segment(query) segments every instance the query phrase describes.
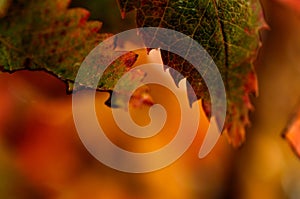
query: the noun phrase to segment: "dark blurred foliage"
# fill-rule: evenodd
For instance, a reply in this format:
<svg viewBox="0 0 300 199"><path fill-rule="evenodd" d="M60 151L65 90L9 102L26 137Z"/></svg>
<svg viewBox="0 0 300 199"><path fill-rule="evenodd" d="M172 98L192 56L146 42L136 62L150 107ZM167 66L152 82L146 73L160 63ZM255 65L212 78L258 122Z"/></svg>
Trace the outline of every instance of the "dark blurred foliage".
<svg viewBox="0 0 300 199"><path fill-rule="evenodd" d="M97 20L103 22L103 24L102 28L100 32L104 32L117 33L136 27L135 22L135 14L134 12L129 14L123 19L121 17L120 11L116 0L91 0L87 1L79 0L72 0L71 3L70 7L80 7L85 8L91 12L91 14L90 19L95 20Z"/></svg>

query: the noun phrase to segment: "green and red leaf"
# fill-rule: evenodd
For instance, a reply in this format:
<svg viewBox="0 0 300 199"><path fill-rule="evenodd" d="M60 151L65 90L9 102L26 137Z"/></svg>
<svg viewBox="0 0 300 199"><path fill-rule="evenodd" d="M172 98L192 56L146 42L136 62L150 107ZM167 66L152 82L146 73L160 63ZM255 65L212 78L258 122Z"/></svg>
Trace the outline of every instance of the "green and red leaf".
<svg viewBox="0 0 300 199"><path fill-rule="evenodd" d="M240 146L243 142L245 138L245 128L249 123L248 115L252 107L250 95L258 93L256 76L253 63L260 45L259 30L263 26L263 21L259 2L255 0L234 0L230 1L202 0L191 1L187 0L160 0L156 1L148 0L119 0L122 15L135 9L137 13L136 22L139 27L161 27L176 30L189 36L201 44L211 56L218 67L223 78L226 89L228 109L225 130L229 138L229 142L236 146ZM203 107L207 115L210 116L210 102L208 90L199 73L186 61L182 58L169 52L162 51L162 58L164 63L180 72L191 84L198 98L203 100ZM178 83L178 78L174 77L175 83ZM193 102L194 99L189 99Z"/></svg>
<svg viewBox="0 0 300 199"><path fill-rule="evenodd" d="M86 9L76 8L69 9L68 6L71 0L58 0L46 1L40 0L36 1L30 0L14 0L9 7L9 0L4 4L0 5L0 10L6 11L2 18L0 16L0 70L5 71L12 72L25 69L30 70L44 70L52 74L65 81L68 85L68 90L72 91L72 85L76 77L79 68L82 62L92 49L105 39L111 36L111 34L98 33L101 27L101 23L97 21L88 21L89 13ZM104 73L99 83L98 90L111 90L120 76L130 69L137 59L137 55L133 52L129 52L111 64Z"/></svg>

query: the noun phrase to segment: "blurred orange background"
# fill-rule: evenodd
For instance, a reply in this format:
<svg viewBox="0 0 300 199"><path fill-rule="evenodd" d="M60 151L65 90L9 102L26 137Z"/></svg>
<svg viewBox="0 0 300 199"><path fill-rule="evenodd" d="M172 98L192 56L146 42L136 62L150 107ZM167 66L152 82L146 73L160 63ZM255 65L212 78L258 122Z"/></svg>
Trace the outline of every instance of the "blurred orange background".
<svg viewBox="0 0 300 199"><path fill-rule="evenodd" d="M241 149L235 150L228 144L225 136L221 137L216 146L206 158L198 160L197 156L208 124L202 112L199 130L196 138L189 150L175 163L161 170L146 174L126 174L106 167L92 157L81 143L75 128L72 116L72 97L65 92L66 88L63 82L44 72L19 71L12 74L0 73L0 198L15 199L40 198L75 199L80 198L141 199L170 199L254 199L258 198L273 199L300 199L300 161L293 153L287 143L280 135L299 99L300 67L300 13L271 0L261 0L270 29L261 31L263 44L256 64L259 80L260 96L254 100L256 110L251 115L252 126L248 129L246 142ZM118 129L111 116L111 110L103 104L108 97L107 93L97 93L96 98L99 121L104 124L110 138L119 146L131 150L151 150L161 147L171 139L179 121L178 107L175 97L165 89L151 85L151 94L155 100L163 104L169 112L166 126L158 136L142 142L131 140ZM103 31L119 32L133 26L133 13L123 22L120 17L116 1L102 0L100 1L74 1L72 6L83 6L91 11L91 18L104 21ZM138 124L148 123L147 107L132 108L131 113ZM139 52L140 56L137 64L144 63L149 59L145 52ZM114 24L113 27L104 24Z"/></svg>

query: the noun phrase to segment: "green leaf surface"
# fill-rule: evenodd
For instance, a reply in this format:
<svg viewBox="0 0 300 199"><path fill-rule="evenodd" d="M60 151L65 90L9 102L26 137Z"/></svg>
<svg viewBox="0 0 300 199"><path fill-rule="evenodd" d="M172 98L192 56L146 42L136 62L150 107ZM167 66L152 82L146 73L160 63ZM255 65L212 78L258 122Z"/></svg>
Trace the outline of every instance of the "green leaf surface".
<svg viewBox="0 0 300 199"><path fill-rule="evenodd" d="M258 31L262 24L262 19L260 5L258 1L254 0L154 0L118 0L120 5L122 16L133 10L137 11L136 23L140 27L161 27L176 30L189 36L201 44L207 51L213 59L217 66L222 76L226 89L228 109L225 130L231 143L235 146L240 146L243 142L245 138L245 126L249 124L248 113L253 108L249 96L253 93L257 93L257 87L256 76L252 62L256 57L257 51L259 47L259 35ZM202 99L204 109L207 115L210 116L210 105L209 94L205 85L200 75L195 68L182 58L174 54L162 50L162 58L164 63L180 72L191 84L196 94L198 99ZM172 74L176 84L181 80ZM191 103L195 100L190 98Z"/></svg>
<svg viewBox="0 0 300 199"><path fill-rule="evenodd" d="M69 0L14 0L9 7L5 3L10 1L0 1L0 10L8 9L5 16L0 17L0 71L5 71L12 72L25 69L32 70L44 70L53 74L68 83L68 90L72 91L72 86L81 63L91 50L102 41L112 35L109 34L99 34L98 32L101 27L101 23L97 21L88 21L89 11L79 8L68 9ZM112 63L104 73L99 83L98 90L111 90L119 78L133 65L137 58L135 53L129 52Z"/></svg>

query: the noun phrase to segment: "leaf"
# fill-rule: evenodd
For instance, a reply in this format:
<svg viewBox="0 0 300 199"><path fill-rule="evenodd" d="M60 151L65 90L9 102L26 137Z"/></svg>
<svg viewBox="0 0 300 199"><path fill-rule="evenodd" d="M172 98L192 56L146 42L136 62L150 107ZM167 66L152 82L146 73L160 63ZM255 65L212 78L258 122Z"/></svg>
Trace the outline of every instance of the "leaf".
<svg viewBox="0 0 300 199"><path fill-rule="evenodd" d="M255 0L233 0L229 1L221 0L160 0L156 1L148 0L119 0L122 16L135 9L137 12L136 22L139 27L146 27L150 26L167 28L175 30L185 34L197 41L203 46L214 60L219 69L225 84L227 97L227 115L225 127L225 131L229 138L229 142L236 146L240 146L243 142L245 138L245 126L249 124L248 112L253 109L250 99L250 95L258 92L256 75L253 65L253 61L256 57L260 42L259 37L259 30L262 25L262 16L259 2ZM166 51L162 51L162 58L164 63L180 72L191 84L196 94L198 99L203 99L203 107L207 115L210 116L210 105L209 94L205 85L199 73L188 63L184 59ZM173 76L176 85L181 80ZM196 100L190 98L191 103Z"/></svg>
<svg viewBox="0 0 300 199"><path fill-rule="evenodd" d="M298 107L298 110L292 117L290 121L287 126L283 132L282 136L287 140L292 148L296 154L300 157L300 110Z"/></svg>
<svg viewBox="0 0 300 199"><path fill-rule="evenodd" d="M89 12L80 8L68 9L69 0L40 0L36 1L30 0L14 0L7 13L3 18L0 18L0 71L5 71L12 72L25 69L32 70L45 70L50 73L67 82L69 92L73 88L72 86L81 63L91 50L102 41L112 35L109 34L99 34L98 32L101 27L101 23L97 21L87 21L89 16ZM120 76L128 70L133 65L137 58L135 53L129 52L112 63L104 73L99 83L98 90L111 90ZM0 10L5 10L5 6L9 1L2 0L0 6Z"/></svg>

